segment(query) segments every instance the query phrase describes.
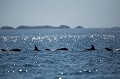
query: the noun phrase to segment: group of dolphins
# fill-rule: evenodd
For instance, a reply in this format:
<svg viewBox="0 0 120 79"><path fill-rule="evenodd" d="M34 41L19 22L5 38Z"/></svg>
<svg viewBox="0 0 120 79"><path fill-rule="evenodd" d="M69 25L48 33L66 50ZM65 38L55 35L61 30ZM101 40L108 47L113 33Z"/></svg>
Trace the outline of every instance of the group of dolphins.
<svg viewBox="0 0 120 79"><path fill-rule="evenodd" d="M1 52L7 52L5 51L14 52L20 52L22 50L20 49L13 49L9 50L1 49ZM91 44L91 48L83 50L86 51L96 50L94 46L92 45ZM66 51L70 49L67 48L59 48L55 50L59 50ZM33 51L40 51L36 45L33 46L35 47ZM105 48L106 51L115 51L113 49L109 48ZM53 50L46 48L48 49L44 49L47 51L51 51ZM120 49L116 49L116 51L120 51Z"/></svg>

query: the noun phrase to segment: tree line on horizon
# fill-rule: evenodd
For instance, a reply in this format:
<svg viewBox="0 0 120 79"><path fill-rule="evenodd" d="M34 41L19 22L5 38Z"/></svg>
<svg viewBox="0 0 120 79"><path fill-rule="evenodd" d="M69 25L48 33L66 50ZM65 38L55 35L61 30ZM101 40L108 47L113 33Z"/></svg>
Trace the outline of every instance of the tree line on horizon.
<svg viewBox="0 0 120 79"><path fill-rule="evenodd" d="M29 26L21 25L23 26L19 26L15 28L10 26L2 26L0 29L71 29L70 26L65 25L61 25L57 27L47 25L41 26ZM81 26L77 26L74 28L84 28Z"/></svg>

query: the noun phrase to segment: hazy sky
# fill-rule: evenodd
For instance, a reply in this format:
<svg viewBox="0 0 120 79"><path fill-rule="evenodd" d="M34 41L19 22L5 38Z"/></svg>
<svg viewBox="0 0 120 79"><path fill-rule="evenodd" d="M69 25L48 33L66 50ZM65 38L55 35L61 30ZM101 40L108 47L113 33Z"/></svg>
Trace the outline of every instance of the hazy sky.
<svg viewBox="0 0 120 79"><path fill-rule="evenodd" d="M96 27L107 27L120 26L120 0L0 0L0 26L4 26L6 25L16 27L22 25L51 25L55 26L64 25L68 25L72 27L76 27L76 26L80 25L87 28Z"/></svg>

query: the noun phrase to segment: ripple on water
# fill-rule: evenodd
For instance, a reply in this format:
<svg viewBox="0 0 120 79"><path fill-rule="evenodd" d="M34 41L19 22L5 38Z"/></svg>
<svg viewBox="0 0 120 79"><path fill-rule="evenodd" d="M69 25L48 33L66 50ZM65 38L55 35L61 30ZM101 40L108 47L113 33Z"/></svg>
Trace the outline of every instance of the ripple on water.
<svg viewBox="0 0 120 79"><path fill-rule="evenodd" d="M0 54L0 79L1 77L1 76L5 78L13 79L13 76L18 79L23 79L27 76L30 77L25 79L29 79L56 79L84 79L89 78L87 79L94 78L92 79L100 78L98 79L107 78L105 79L110 78L120 79L115 77L116 76L120 77L119 76L120 70L119 64L120 66L119 60L120 56L119 51L108 52L104 51L104 47L107 47L114 46L115 48L120 47L119 43L120 43L119 39L119 34L106 33L106 30L103 34L102 32L98 33L89 33L89 32L81 34L81 30L79 34L75 34L75 30L72 35L72 33L68 34L56 34L58 35L52 34L47 35L43 34L39 34L33 35L28 34L19 36L0 36L1 49L4 48L9 50L9 49L18 47L22 47L22 51L25 51L17 54ZM66 52L60 51L53 51L45 52L44 49L47 48L53 49L57 48L61 48L59 47L66 47L70 49L70 51L64 51ZM90 44L94 44L96 48L97 49L93 52L94 51L82 52L77 51L79 50L84 50L86 47L92 45ZM34 45L38 45L41 50L43 50L38 53L32 52ZM104 76L106 77L100 77L102 76L100 75ZM118 42L116 43L113 42ZM7 78L5 77L8 76Z"/></svg>

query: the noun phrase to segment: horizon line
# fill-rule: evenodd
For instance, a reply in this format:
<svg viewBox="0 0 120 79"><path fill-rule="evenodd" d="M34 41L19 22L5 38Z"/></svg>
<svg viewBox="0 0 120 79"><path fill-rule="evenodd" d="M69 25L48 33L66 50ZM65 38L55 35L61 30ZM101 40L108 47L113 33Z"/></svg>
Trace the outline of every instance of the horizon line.
<svg viewBox="0 0 120 79"><path fill-rule="evenodd" d="M62 24L58 26L50 25L20 25L15 27L10 25L6 25L0 26L0 28L5 27L11 27L15 29L16 28L21 27L19 26L32 27L40 27L49 26L54 27L67 26L70 28L75 28L79 27L84 28L120 28L120 26L115 26L111 27L113 26L109 27L105 26L107 27L100 26L102 27L96 27L98 26L94 27L85 27L81 25L78 25L74 27L72 27L68 25L67 25Z"/></svg>

